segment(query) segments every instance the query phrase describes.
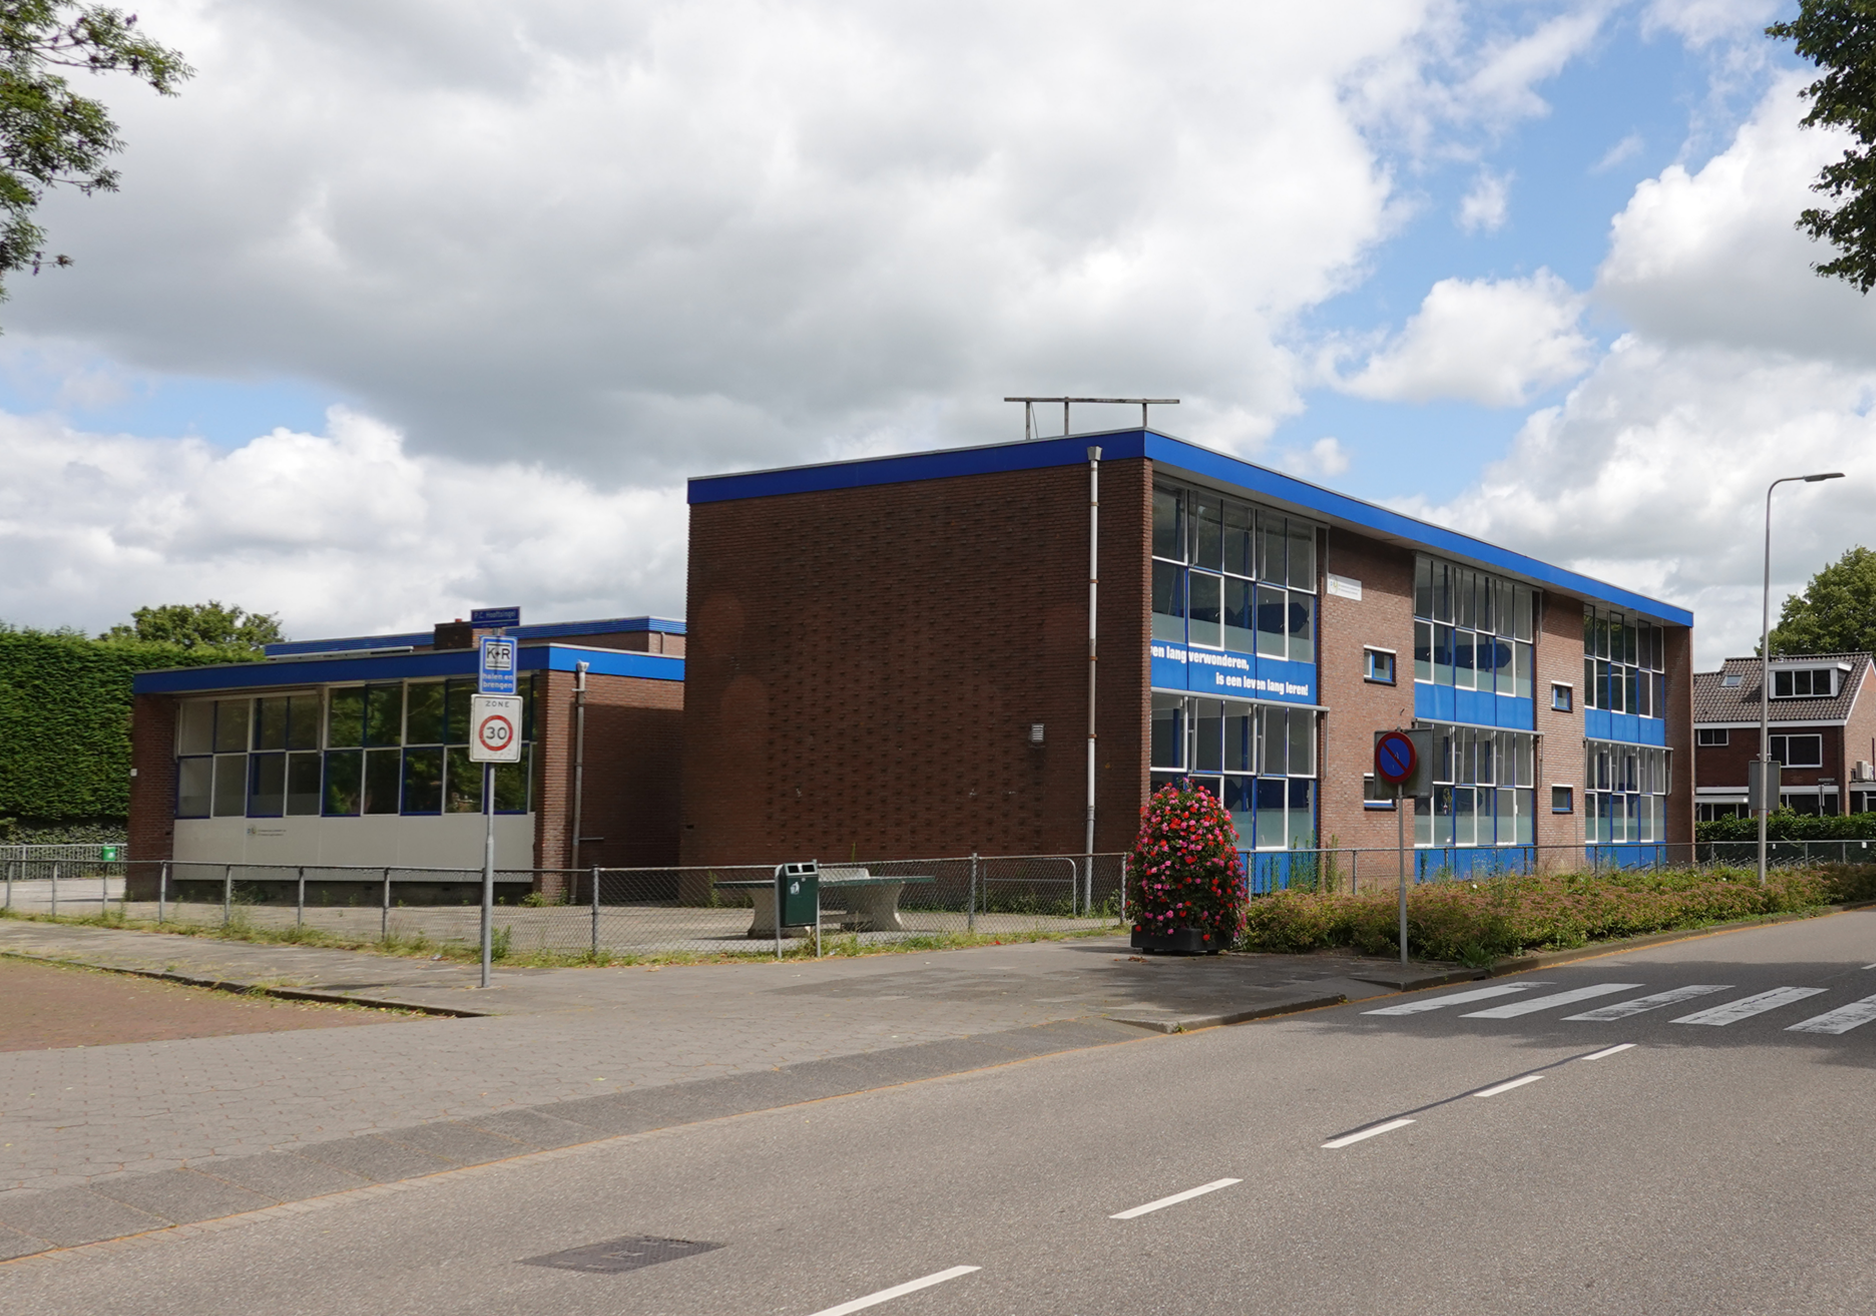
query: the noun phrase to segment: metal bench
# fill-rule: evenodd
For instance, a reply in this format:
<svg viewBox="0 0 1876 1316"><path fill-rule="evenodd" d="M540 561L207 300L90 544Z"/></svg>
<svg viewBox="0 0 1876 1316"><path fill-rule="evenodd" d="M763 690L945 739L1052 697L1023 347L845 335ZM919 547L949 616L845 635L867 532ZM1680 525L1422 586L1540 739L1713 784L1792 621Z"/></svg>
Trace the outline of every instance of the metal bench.
<svg viewBox="0 0 1876 1316"><path fill-rule="evenodd" d="M906 884L935 884L935 875L872 876L867 868L847 867L824 867L819 871L823 914L834 908L842 913L838 925L844 932L907 931L899 915L899 900ZM776 936L775 886L771 879L716 881L715 889L746 889L753 894L754 913L749 938L772 938ZM813 929L804 925L784 928L783 935L806 935Z"/></svg>

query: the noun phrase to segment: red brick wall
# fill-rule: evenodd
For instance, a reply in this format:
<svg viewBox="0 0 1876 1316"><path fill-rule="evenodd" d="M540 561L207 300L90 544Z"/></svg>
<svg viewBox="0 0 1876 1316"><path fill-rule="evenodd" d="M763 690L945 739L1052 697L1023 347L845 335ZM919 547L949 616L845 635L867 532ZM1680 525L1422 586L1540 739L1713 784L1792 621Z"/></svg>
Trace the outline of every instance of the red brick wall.
<svg viewBox="0 0 1876 1316"><path fill-rule="evenodd" d="M1087 657L1088 470L1081 466L702 504L691 508L686 691L682 853L685 864L1029 853L1074 853L1084 845ZM1136 460L1101 464L1098 850L1129 846L1146 788L1149 462ZM1029 744L1029 727L1044 724L1045 744Z"/></svg>
<svg viewBox="0 0 1876 1316"><path fill-rule="evenodd" d="M173 855L174 807L176 784L175 747L177 700L171 695L145 694L134 697L132 721L132 764L135 774L130 787L130 814L128 822L129 856L134 861L170 859Z"/></svg>
<svg viewBox="0 0 1876 1316"><path fill-rule="evenodd" d="M1539 736L1535 780L1536 836L1539 847L1576 847L1584 844L1584 793L1585 759L1584 737L1583 628L1584 601L1578 597L1546 589L1539 593L1534 673L1535 726ZM1580 866L1583 850L1539 850L1547 866L1571 872ZM1571 786L1572 813L1552 813L1552 786ZM1571 686L1571 712L1561 712L1551 706L1554 684Z"/></svg>
<svg viewBox="0 0 1876 1316"><path fill-rule="evenodd" d="M1689 847L1677 856L1691 858L1695 808L1695 752L1693 726L1692 663L1692 631L1685 628L1667 628L1665 635L1664 665L1666 672L1667 719L1666 740L1670 751L1671 771L1670 790L1665 804L1668 819L1667 840L1671 845Z"/></svg>
<svg viewBox="0 0 1876 1316"><path fill-rule="evenodd" d="M581 833L606 839L580 846L580 867L653 867L674 865L678 859L679 785L684 689L680 682L589 673L587 679L586 728ZM543 868L565 868L574 862L572 841L576 708L573 672L542 672L536 690L536 864ZM541 888L560 895L561 885L549 875Z"/></svg>
<svg viewBox="0 0 1876 1316"><path fill-rule="evenodd" d="M1323 594L1320 627L1320 701L1332 710L1323 717L1324 743L1320 765L1322 805L1319 822L1322 844L1368 848L1393 848L1398 838L1395 811L1363 809L1364 776L1372 770L1374 732L1413 726L1413 552L1343 529L1327 531L1326 572L1361 581L1363 598L1358 601ZM1369 683L1364 676L1364 648L1369 646L1396 651L1396 685ZM1405 819L1408 846L1413 845L1413 820L1410 802ZM1386 871L1395 872L1390 858Z"/></svg>

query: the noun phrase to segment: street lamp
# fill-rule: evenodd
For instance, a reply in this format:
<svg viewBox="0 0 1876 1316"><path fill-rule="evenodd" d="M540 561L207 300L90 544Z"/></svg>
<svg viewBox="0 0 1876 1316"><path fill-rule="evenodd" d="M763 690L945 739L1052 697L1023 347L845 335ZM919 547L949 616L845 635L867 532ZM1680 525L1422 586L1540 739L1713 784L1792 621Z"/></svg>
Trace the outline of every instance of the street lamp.
<svg viewBox="0 0 1876 1316"><path fill-rule="evenodd" d="M1767 488L1765 523L1764 577L1762 600L1761 681L1761 734L1758 781L1758 797L1753 802L1758 818L1757 875L1759 886L1765 885L1767 868L1767 833L1770 808L1767 798L1771 772L1769 746L1769 610L1771 531L1771 496L1777 485L1789 482L1813 483L1844 477L1841 471L1775 479Z"/></svg>

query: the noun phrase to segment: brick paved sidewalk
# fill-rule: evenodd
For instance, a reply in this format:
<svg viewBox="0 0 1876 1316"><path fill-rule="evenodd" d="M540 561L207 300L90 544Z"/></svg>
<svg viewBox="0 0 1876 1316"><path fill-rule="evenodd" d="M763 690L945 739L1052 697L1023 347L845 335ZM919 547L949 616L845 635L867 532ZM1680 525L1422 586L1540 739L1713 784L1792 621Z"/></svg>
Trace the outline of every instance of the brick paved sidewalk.
<svg viewBox="0 0 1876 1316"><path fill-rule="evenodd" d="M0 952L236 983L293 983L366 997L502 1013L330 1029L0 1054L0 1221L34 1193L222 1162L439 1121L488 1118L605 1094L637 1092L969 1038L985 1038L1077 1019L1198 1020L1383 993L1388 965L1339 957L1234 956L1200 960L1138 959L1116 938L819 961L661 967L499 970L495 989L476 991L474 967L332 950L256 945L96 928L0 921Z"/></svg>

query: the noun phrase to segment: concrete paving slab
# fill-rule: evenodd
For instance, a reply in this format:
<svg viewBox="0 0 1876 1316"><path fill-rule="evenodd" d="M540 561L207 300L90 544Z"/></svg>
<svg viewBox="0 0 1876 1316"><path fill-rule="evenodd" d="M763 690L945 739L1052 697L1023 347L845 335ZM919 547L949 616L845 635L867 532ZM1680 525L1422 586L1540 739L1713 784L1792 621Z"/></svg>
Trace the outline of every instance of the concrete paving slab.
<svg viewBox="0 0 1876 1316"><path fill-rule="evenodd" d="M295 1201L364 1186L372 1180L338 1167L285 1152L276 1152L237 1157L218 1158L196 1167L197 1171L279 1201Z"/></svg>
<svg viewBox="0 0 1876 1316"><path fill-rule="evenodd" d="M10 1260L19 1257L31 1255L49 1250L53 1245L47 1240L34 1238L6 1228L0 1228L0 1261Z"/></svg>
<svg viewBox="0 0 1876 1316"><path fill-rule="evenodd" d="M535 1150L531 1146L459 1121L440 1121L385 1131L377 1136L426 1154L464 1165L482 1164Z"/></svg>
<svg viewBox="0 0 1876 1316"><path fill-rule="evenodd" d="M306 1145L297 1149L297 1155L328 1164L376 1182L389 1182L454 1168L452 1162L396 1144L374 1134Z"/></svg>
<svg viewBox="0 0 1876 1316"><path fill-rule="evenodd" d="M166 1227L170 1222L82 1188L69 1188L0 1198L0 1225L60 1246L71 1246Z"/></svg>
<svg viewBox="0 0 1876 1316"><path fill-rule="evenodd" d="M279 1200L185 1168L151 1173L121 1176L94 1184L91 1191L175 1224L192 1223L276 1205Z"/></svg>
<svg viewBox="0 0 1876 1316"><path fill-rule="evenodd" d="M521 1109L476 1118L472 1125L501 1137L511 1139L535 1148L550 1149L591 1141L593 1136L590 1128L532 1109Z"/></svg>

